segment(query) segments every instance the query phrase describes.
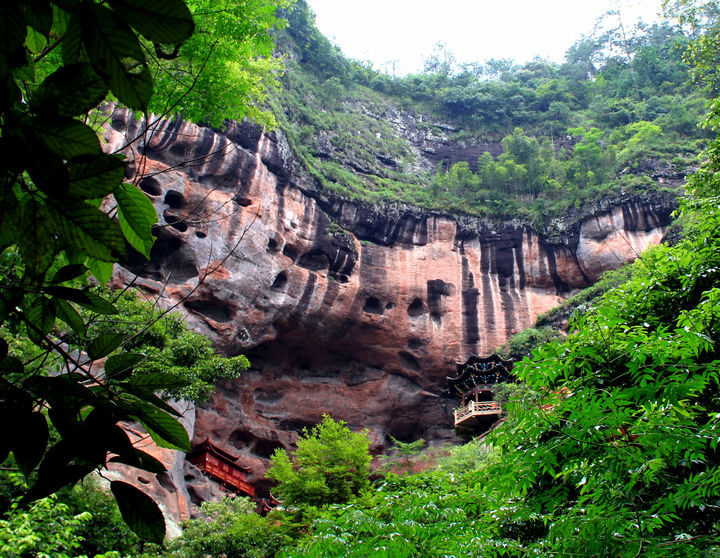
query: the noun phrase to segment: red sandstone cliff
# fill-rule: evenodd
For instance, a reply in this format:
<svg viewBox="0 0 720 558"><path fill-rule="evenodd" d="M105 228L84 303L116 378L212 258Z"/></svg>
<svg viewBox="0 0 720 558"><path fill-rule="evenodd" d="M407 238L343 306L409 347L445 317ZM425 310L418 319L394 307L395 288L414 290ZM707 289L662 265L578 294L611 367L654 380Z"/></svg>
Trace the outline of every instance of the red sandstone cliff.
<svg viewBox="0 0 720 558"><path fill-rule="evenodd" d="M136 284L169 304L181 301L191 327L210 336L225 354L246 353L254 366L242 379L222 384L213 399L196 411L195 440L210 439L240 455L252 469L251 481L262 481L266 460L276 448L291 445L301 427L317 423L324 412L347 421L351 427L368 427L375 449L381 448L390 434L401 439L423 437L430 440L450 438L452 401L442 397L446 376L454 371L454 363L473 353L488 353L504 342L511 334L532 325L537 315L556 305L564 297L661 240L675 201L670 196L631 200L598 209L593 215L562 226L551 239L520 223L492 224L483 220L424 212L405 206L378 207L329 197L302 171L279 134L265 135L249 125L231 124L225 135L187 123L163 122L126 152L143 178L139 184L155 203L161 222L151 262L134 261L117 271L117 280L124 283L139 273ZM135 137L141 125L122 112L115 116L107 138L114 149Z"/></svg>

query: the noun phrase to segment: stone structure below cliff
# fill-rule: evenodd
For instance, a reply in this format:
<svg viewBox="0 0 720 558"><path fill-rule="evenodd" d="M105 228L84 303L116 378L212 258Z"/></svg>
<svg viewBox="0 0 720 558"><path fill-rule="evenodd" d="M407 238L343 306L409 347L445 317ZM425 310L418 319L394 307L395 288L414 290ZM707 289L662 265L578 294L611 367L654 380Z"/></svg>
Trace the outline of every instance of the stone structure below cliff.
<svg viewBox="0 0 720 558"><path fill-rule="evenodd" d="M242 379L222 384L212 401L198 409L194 439L209 439L244 457L252 472L248 480L261 482L267 459L276 448L290 446L301 428L318 422L324 412L347 421L352 428L369 428L374 448L381 449L389 434L401 439L450 439L452 401L442 397L446 375L470 354L491 352L512 334L532 325L537 315L558 304L566 296L660 241L675 203L672 196L629 199L566 226L551 239L520 223L495 224L397 206L377 207L330 197L296 164L282 137L247 125L231 124L224 135L192 124L164 122L126 151L144 177L138 184L153 200L161 220L151 262L134 261L115 275L119 283L139 274L136 284L168 305L179 302L193 328L212 337L217 347L227 354L246 353L254 366ZM127 137L134 138L142 124L119 112L107 135L111 147L121 147Z"/></svg>

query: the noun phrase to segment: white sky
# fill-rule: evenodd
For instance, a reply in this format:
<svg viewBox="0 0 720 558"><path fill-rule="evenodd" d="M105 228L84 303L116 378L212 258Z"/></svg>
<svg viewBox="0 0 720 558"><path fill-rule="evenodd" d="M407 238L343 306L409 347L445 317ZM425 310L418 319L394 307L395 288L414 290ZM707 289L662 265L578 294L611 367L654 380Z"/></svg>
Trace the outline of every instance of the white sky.
<svg viewBox="0 0 720 558"><path fill-rule="evenodd" d="M429 56L438 42L444 43L459 62L481 62L494 58L511 58L520 64L538 56L558 62L562 61L566 50L582 35L591 34L597 18L611 9L620 9L625 27L631 28L640 16L646 23L656 19L663 0L307 0L315 13L318 28L350 58L373 61L374 68L392 73L392 60L398 75L413 71L422 71L422 61Z"/></svg>

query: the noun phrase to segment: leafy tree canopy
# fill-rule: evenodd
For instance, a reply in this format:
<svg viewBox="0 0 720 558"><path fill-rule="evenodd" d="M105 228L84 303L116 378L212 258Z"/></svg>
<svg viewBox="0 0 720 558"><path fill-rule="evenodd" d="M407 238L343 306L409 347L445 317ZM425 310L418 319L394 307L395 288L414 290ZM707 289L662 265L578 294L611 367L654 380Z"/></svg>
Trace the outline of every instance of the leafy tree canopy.
<svg viewBox="0 0 720 558"><path fill-rule="evenodd" d="M133 446L119 422L139 421L161 447L189 450L188 434L177 419L178 412L155 394L156 390L199 398L207 396L210 380L216 373L233 375L247 365L246 361L215 361L207 342L198 343L183 332L164 348L140 346L152 355L126 351L131 341L99 315L118 317L120 308L106 293L86 288L89 271L103 284L109 279L113 263L126 260L128 245L148 258L154 239L151 228L158 219L150 200L133 185L125 182L126 164L121 155L105 153L98 134L109 105L97 106L108 99L144 113L162 106L165 114L180 113L187 98L189 115L216 123L227 117L262 116L257 106L265 83L278 66L267 58L270 41L266 31L278 23L274 12L280 3L269 1L215 3L204 12L199 3L187 4L182 0L149 3L136 0L43 0L1 3L0 9L0 162L0 326L3 331L27 336L29 342L19 353L4 340L0 340L0 421L8 434L0 441L0 462L11 456L29 482L19 506L25 507L70 485L111 459L155 473L165 472L160 462ZM162 542L165 521L155 502L130 484L114 481L110 487L125 521L144 539ZM219 85L220 76L238 78L232 88ZM201 84L208 87L200 99L189 94ZM170 362L161 364L151 357L169 357Z"/></svg>
<svg viewBox="0 0 720 558"><path fill-rule="evenodd" d="M368 449L370 443L365 432L354 433L347 428L344 421L334 421L329 415L323 415L323 421L310 430L305 430L297 442L297 450L288 455L285 450L279 449L273 454L267 477L278 482L277 495L286 505L297 506L321 506L325 504L345 502L369 487L369 466L371 459Z"/></svg>

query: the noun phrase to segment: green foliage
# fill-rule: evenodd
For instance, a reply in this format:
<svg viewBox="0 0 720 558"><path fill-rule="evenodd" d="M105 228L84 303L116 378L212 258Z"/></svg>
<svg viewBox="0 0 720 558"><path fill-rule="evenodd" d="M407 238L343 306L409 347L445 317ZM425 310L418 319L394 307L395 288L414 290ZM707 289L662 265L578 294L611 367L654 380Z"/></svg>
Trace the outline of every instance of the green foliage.
<svg viewBox="0 0 720 558"><path fill-rule="evenodd" d="M454 475L458 475L481 469L487 461L491 451L483 440L474 439L465 444L457 446L451 448L448 455L442 458L438 464L438 470L446 472Z"/></svg>
<svg viewBox="0 0 720 558"><path fill-rule="evenodd" d="M87 510L73 515L68 506L58 500L57 496L53 495L35 502L27 509L11 514L8 519L0 519L0 554L13 557L28 558L39 556L51 556L59 558L70 558L76 556L84 541L83 529L93 517Z"/></svg>
<svg viewBox="0 0 720 558"><path fill-rule="evenodd" d="M499 353L505 358L511 358L515 360L519 360L528 355L535 349L548 342L562 338L562 335L552 328L548 326L528 328L514 335L499 349Z"/></svg>
<svg viewBox="0 0 720 558"><path fill-rule="evenodd" d="M184 522L182 537L172 542L166 556L174 558L203 558L207 556L224 556L242 558L272 558L281 547L292 542L288 534L289 529L274 518L272 512L267 518L259 516L254 510L255 505L247 498L235 498L224 496L221 500L203 503L200 509L200 517Z"/></svg>
<svg viewBox="0 0 720 558"><path fill-rule="evenodd" d="M285 557L372 557L398 558L416 556L430 557L455 556L518 556L522 548L515 540L487 540L493 531L491 524L479 521L479 511L485 505L483 489L465 477L456 477L453 473L435 472L401 477L390 474L376 492L349 504L330 507L323 510L313 524L312 531L298 541L295 548L286 550L279 555Z"/></svg>
<svg viewBox="0 0 720 558"><path fill-rule="evenodd" d="M357 62L346 60L314 27L312 14L305 2L298 2L288 13L289 27L279 34L281 50L292 55L274 106L275 115L306 168L317 180L318 187L345 198L375 202L408 203L428 209L475 214L497 220L522 219L544 228L569 211L601 200L660 188L652 169L663 168L680 175L697 164L697 155L710 136L696 126L702 118L704 97L688 85L688 72L681 55L689 40L682 30L667 23L650 26L638 25L625 40L615 32L581 40L569 50L564 64L534 61L519 67L502 60L457 67L450 52L437 52L423 74L397 77L380 74ZM477 145L489 145L502 152L495 158L487 152L477 162L464 155L431 173L417 164L418 140L410 140L406 131L416 127L432 141L453 142L473 153ZM619 48L628 56L615 56Z"/></svg>
<svg viewBox="0 0 720 558"><path fill-rule="evenodd" d="M421 438L412 442L403 442L390 435L390 439L393 445L389 449L387 454L378 457L381 464L380 471L385 474L391 471L396 474L411 472L414 464L424 458L423 451L426 445L426 441Z"/></svg>
<svg viewBox="0 0 720 558"><path fill-rule="evenodd" d="M182 114L183 118L220 127L226 119L241 121L245 117L266 125L274 126L275 121L271 113L264 108L268 91L275 87L282 68L282 60L271 55L275 46L270 31L282 28L285 22L276 15L290 3L286 0L217 1L212 2L189 0L188 4L198 30L181 46L173 60L162 64L155 76L156 97L150 108L156 113L177 115Z"/></svg>
<svg viewBox="0 0 720 558"><path fill-rule="evenodd" d="M134 447L119 423L136 420L145 427L159 446L188 450L188 434L177 419L178 413L154 392L205 397L215 376L232 376L248 364L242 359L221 361L212 356L208 342L197 342L193 353L187 350L195 339L183 332L167 346L173 359L169 369L133 370L149 363L142 354L120 351L130 340L111 327L100 330L98 316L118 316L118 309L107 293L86 288L90 270L102 285L109 279L113 263L126 260L128 245L148 258L154 241L151 228L157 220L151 201L134 186L124 183L126 164L122 156L105 153L98 135L109 105L97 106L106 99L146 113L150 107L170 103L168 113L179 111L188 89L171 98L152 98L156 87L164 88L169 74L188 85L183 71L192 72L191 85L197 87L204 67L212 71L213 90L204 92L205 106L193 105L194 115L205 109L211 121L238 114L243 102L262 102L259 92L276 63L253 60L255 48L268 50L267 29L276 23L273 2L223 4L222 9L197 14L202 31L213 31L217 38L197 37L192 14L183 0L166 0L152 5L134 0L5 2L0 9L3 30L0 48L0 277L0 420L9 432L0 445L0 463L10 457L29 481L19 505L22 510L104 466L109 458L158 474L165 469L155 458ZM156 504L134 487L116 482L112 488L125 520L146 539L162 542L165 522ZM236 88L214 85L221 72L208 58L213 48L225 58L219 62L226 73L245 78ZM259 68L260 81L251 83L250 68ZM232 49L236 57L234 65L227 60ZM104 359L104 377L96 371Z"/></svg>
<svg viewBox="0 0 720 558"><path fill-rule="evenodd" d="M344 421L335 421L327 415L323 415L323 421L310 430L305 430L297 442L297 450L288 455L285 450L279 449L273 454L267 477L279 483L276 493L286 506L321 506L326 504L346 502L369 487L369 465L372 457L368 454L369 442L365 432L354 433L346 427Z"/></svg>
<svg viewBox="0 0 720 558"><path fill-rule="evenodd" d="M140 298L131 291L125 291L116 297L114 304L118 314L98 317L93 321L90 328L91 335L99 337L117 334L123 339L122 350L111 357L105 365L107 375L123 378L132 367L135 384L154 391L161 391L167 396L201 402L207 400L212 394L219 379L230 379L238 377L240 373L250 367L247 358L242 355L228 358L216 354L209 339L190 330L183 322L182 316L177 313L167 313L151 303Z"/></svg>
<svg viewBox="0 0 720 558"><path fill-rule="evenodd" d="M522 384L506 397L507 418L487 439L492 449L485 457L477 441L458 450L459 459L437 472L400 478L389 476L378 490L348 504L324 508L307 535L281 556L716 556L720 548L718 421L720 411L720 138L706 150L707 161L688 181L688 198L682 201L680 215L685 237L672 247L661 246L647 252L628 270L604 278L596 290L582 293L574 303L585 307L572 317L569 337L540 346L513 369ZM597 132L587 127L577 131L587 148L581 155L586 169L598 152ZM589 49L572 53L585 72L598 73ZM642 141L660 141L660 131L643 123L623 131L648 135ZM714 104L710 122L718 118L718 106ZM701 2L682 2L690 6L709 6ZM625 76L639 84L641 76Z"/></svg>
<svg viewBox="0 0 720 558"><path fill-rule="evenodd" d="M140 539L127 525L123 520L117 504L113 497L100 487L99 482L92 477L87 477L79 484L70 489L63 489L57 496L58 501L68 506L69 513L76 515L90 510L92 517L79 528L78 533L83 539L77 553L93 556L107 552L114 551L124 556L137 552L140 546Z"/></svg>
<svg viewBox="0 0 720 558"><path fill-rule="evenodd" d="M546 326L562 327L562 322L574 315L580 315L586 312L591 306L593 301L609 290L618 286L625 282L631 277L632 267L625 265L616 270L606 272L592 285L575 294L556 307L538 316L534 328L543 330Z"/></svg>

